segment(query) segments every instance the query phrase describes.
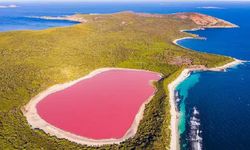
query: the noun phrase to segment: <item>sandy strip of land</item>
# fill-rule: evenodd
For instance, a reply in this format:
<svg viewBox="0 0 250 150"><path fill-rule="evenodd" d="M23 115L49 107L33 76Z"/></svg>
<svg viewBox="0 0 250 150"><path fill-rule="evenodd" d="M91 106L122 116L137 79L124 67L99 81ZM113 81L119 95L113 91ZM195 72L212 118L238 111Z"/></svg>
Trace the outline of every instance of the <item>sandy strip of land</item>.
<svg viewBox="0 0 250 150"><path fill-rule="evenodd" d="M188 49L183 46L179 45L178 42L179 41L187 39L195 39L195 37L190 37L192 36L188 37L189 36L185 37L184 37L176 39L173 41L174 44L179 46L180 47L184 48L186 49Z"/></svg>
<svg viewBox="0 0 250 150"><path fill-rule="evenodd" d="M175 90L178 85L188 77L189 77L192 72L195 71L224 71L228 68L235 66L244 62L244 61L236 59L233 59L235 60L231 62L222 66L213 68L200 67L196 68L190 68L184 69L178 77L172 82L168 85L170 101L171 109L170 108L171 118L171 125L170 123L171 129L171 137L170 150L179 150L180 148L179 140L178 125L178 117L179 113L177 109L175 95Z"/></svg>
<svg viewBox="0 0 250 150"><path fill-rule="evenodd" d="M146 104L150 102L150 101L154 95L154 94L147 99L142 105L138 111L131 126L123 137L119 139L102 139L98 140L92 139L85 137L79 136L69 132L65 131L54 126L44 120L39 116L37 112L36 105L43 99L47 96L51 94L65 89L81 81L92 77L100 73L111 70L127 70L140 71L144 71L151 72L151 71L144 70L140 70L121 68L102 68L96 70L85 76L81 78L67 83L55 85L40 93L38 95L31 99L29 103L22 108L22 111L28 122L34 130L35 129L39 129L43 130L47 134L55 136L59 138L63 138L76 143L85 145L98 146L108 144L118 144L123 141L129 138L134 136L136 133L140 122L143 117L143 115L145 108ZM161 76L158 72L157 75L158 73L161 78Z"/></svg>
<svg viewBox="0 0 250 150"><path fill-rule="evenodd" d="M88 22L87 20L81 17L76 16L78 15L73 15L71 16L60 16L56 17L48 16L30 16L30 18L35 18L49 20L58 20L71 21L80 23L84 23Z"/></svg>

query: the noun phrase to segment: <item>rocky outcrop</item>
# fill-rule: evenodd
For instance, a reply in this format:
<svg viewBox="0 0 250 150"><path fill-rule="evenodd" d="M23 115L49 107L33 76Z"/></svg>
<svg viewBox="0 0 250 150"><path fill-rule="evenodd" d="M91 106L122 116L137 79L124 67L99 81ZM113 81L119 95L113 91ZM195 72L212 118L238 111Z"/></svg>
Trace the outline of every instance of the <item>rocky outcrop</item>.
<svg viewBox="0 0 250 150"><path fill-rule="evenodd" d="M187 19L191 21L197 25L202 27L211 28L229 28L238 27L238 26L229 22L218 18L203 14L197 13L177 13L173 15L176 18L180 19L187 20Z"/></svg>

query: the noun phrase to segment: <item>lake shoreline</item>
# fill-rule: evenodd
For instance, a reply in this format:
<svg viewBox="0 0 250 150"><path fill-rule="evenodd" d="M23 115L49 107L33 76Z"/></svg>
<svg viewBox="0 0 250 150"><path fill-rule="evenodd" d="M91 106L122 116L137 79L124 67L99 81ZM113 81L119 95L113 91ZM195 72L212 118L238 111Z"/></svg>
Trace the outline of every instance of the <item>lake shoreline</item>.
<svg viewBox="0 0 250 150"><path fill-rule="evenodd" d="M43 91L36 96L31 99L28 104L25 105L22 109L23 114L26 118L30 126L34 129L40 129L44 131L46 133L50 135L56 136L58 138L63 138L76 143L84 145L95 146L100 146L108 144L118 144L124 141L129 138L133 137L137 132L137 130L139 126L139 124L143 117L146 104L148 104L151 100L157 91L156 87L155 89L154 94L149 97L145 101L140 107L137 114L136 115L132 124L125 134L124 135L124 136L118 139L113 138L107 139L98 139L98 140L85 137L74 134L56 127L42 119L39 115L36 108L36 105L47 96L51 94L65 89L83 80L91 78L98 74L106 71L115 70L123 70L142 71L154 73L158 73L161 78L163 76L159 73L155 72L146 70L135 69L119 68L100 68L102 69L97 69L84 76L81 78L62 84L58 84L51 87Z"/></svg>

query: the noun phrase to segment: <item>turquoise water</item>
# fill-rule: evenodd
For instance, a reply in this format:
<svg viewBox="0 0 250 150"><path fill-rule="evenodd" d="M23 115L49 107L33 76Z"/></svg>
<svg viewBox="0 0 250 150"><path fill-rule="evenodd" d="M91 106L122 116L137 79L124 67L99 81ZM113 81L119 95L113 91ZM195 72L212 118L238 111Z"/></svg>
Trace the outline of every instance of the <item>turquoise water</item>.
<svg viewBox="0 0 250 150"><path fill-rule="evenodd" d="M178 107L179 107L180 114L179 119L179 124L178 129L180 134L183 134L185 132L186 128L186 106L185 101L189 94L189 89L191 89L195 84L199 82L200 74L196 73L198 74L193 74L188 78L178 85L176 89L178 92L178 97L182 99L181 100Z"/></svg>
<svg viewBox="0 0 250 150"><path fill-rule="evenodd" d="M183 150L194 149L217 150L246 150L250 149L250 144L249 140L250 134L250 92L249 88L250 82L250 64L246 63L230 69L226 72L198 72L194 73L177 87L180 99L178 105L181 114L180 119L179 130L181 134L181 144ZM190 39L179 41L182 46L203 52L227 55L241 59L250 60L250 44L249 40L250 30L250 2L149 2L135 2L99 3L95 2L49 3L42 2L36 3L20 2L15 4L19 7L15 8L0 8L0 31L6 31L30 29L37 30L60 26L69 26L75 24L75 22L38 19L37 17L43 16L60 16L71 15L77 13L110 13L129 10L140 12L168 14L178 12L200 12L221 18L227 20L240 26L240 28L232 29L210 29L192 32L208 39L206 40L198 40ZM14 3L4 3L0 2L0 5L8 5ZM212 6L214 9L207 8Z"/></svg>
<svg viewBox="0 0 250 150"><path fill-rule="evenodd" d="M180 104L185 102L185 117L186 115L185 129L181 135L181 139L182 149L197 149L192 147L192 143L191 139L194 139L192 132L193 125L191 121L194 113L194 108L198 109L199 115L198 117L200 125L197 130L202 131L199 135L202 139L201 144L203 149L214 150L212 149L233 150L247 150L250 146L249 140L250 134L250 127L249 123L250 119L250 103L249 96L250 98L249 86L250 80L249 76L250 72L250 64L248 63L231 68L226 72L198 72L194 73L186 80L179 85L177 90L181 93L187 93L182 91L188 90L188 95L181 97ZM199 75L199 82L190 83L190 79L195 78ZM191 87L187 89L188 85ZM184 123L180 123L180 125Z"/></svg>

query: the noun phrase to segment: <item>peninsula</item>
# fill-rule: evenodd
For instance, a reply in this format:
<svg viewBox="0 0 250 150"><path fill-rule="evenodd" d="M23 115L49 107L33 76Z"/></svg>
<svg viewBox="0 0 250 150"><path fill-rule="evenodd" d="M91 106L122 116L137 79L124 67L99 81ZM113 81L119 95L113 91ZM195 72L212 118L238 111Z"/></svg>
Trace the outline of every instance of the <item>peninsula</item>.
<svg viewBox="0 0 250 150"><path fill-rule="evenodd" d="M0 136L0 142L4 149L18 148L19 149L31 148L56 149L62 147L66 149L161 149L178 149L177 112L174 100L171 96L176 84L171 84L181 73L186 68L203 69L225 66L216 69L223 69L241 61L229 57L203 53L185 49L173 43L174 40L186 37L197 37L181 31L186 30L206 28L233 28L237 26L229 22L213 17L197 13L179 13L167 15L157 14L134 13L129 11L110 14L98 14L94 15L82 14L77 14L72 16L60 17L43 17L43 19L54 19L67 20L79 22L79 24L68 27L53 28L39 31L22 31L4 32L0 33L0 90L1 99L0 106ZM157 90L143 110L143 117L141 118L135 133L121 141L107 144L89 144L82 142L78 142L64 136L57 137L56 135L44 130L38 126L34 126L26 112L29 111L27 105L31 99L47 89L55 85L69 82L81 78L94 70L108 67L117 68L139 69L154 72L161 74L161 79L153 84ZM46 128L53 128L49 124Z"/></svg>

